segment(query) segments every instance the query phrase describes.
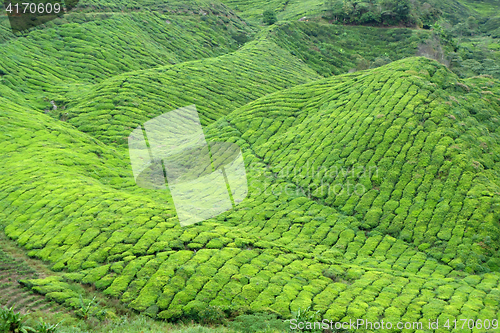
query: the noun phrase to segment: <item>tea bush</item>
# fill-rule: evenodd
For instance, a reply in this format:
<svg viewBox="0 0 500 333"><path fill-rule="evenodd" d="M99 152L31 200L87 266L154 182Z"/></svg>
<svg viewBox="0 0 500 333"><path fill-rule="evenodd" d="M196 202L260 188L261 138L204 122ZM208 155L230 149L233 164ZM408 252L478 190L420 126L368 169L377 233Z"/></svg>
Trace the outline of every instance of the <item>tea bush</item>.
<svg viewBox="0 0 500 333"><path fill-rule="evenodd" d="M266 10L263 14L263 23L269 25L271 25L277 22L277 18L275 13L274 12L270 10Z"/></svg>

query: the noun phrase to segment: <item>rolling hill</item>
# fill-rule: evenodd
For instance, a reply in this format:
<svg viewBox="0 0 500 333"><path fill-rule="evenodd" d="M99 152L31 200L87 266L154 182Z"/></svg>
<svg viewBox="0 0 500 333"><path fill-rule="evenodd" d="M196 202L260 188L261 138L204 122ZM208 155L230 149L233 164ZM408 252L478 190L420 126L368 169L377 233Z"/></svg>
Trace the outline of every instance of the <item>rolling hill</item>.
<svg viewBox="0 0 500 333"><path fill-rule="evenodd" d="M49 101L53 100L61 106L60 97L70 93L70 100L81 92L88 89L94 84L118 74L131 71L140 70L222 55L237 50L251 32L241 20L223 18L213 15L206 17L199 17L162 14L143 11L141 12L96 12L90 13L74 12L48 23L46 29L35 30L25 36L13 37L4 36L5 40L0 50L0 55L3 59L0 65L0 77L2 85L24 95L35 109L53 109Z"/></svg>
<svg viewBox="0 0 500 333"><path fill-rule="evenodd" d="M208 124L238 107L266 94L320 78L318 74L287 52L269 41L262 40L249 43L236 52L223 56L196 61L186 62L176 65L159 67L149 70L137 71L115 76L96 85L86 94L81 94L73 100L67 101L68 122L80 130L89 133L104 142L122 144L126 143L131 130L144 122L169 110L188 105L197 104L203 126Z"/></svg>
<svg viewBox="0 0 500 333"><path fill-rule="evenodd" d="M282 1L202 0L153 2L84 0L70 13L23 34L12 34L5 26L5 15L0 20L0 228L32 258L49 264L55 275L39 278L29 267L15 274L21 285L67 308L77 308L81 288L95 288L99 294L158 320L199 320L206 310L232 319L244 313L274 313L281 319L291 318L297 310L308 309L332 321L356 320L402 322L452 321L462 319L500 320L500 80L463 69L459 76L442 64L416 55L433 41L447 38L437 24L434 30L330 24L325 21L327 1ZM248 197L232 210L198 224L180 227L169 189L142 189L135 184L126 143L130 132L147 121L172 110L194 104L197 108L207 141L235 143L242 149L249 189ZM429 1L428 5L441 11L439 23L462 22L472 15L485 15L496 3L492 0L480 6L472 1ZM485 46L495 52L495 17L485 17L485 34L457 44L457 54L470 54L469 64ZM260 25L263 10L276 10L280 21L271 26ZM22 265L0 251L5 275ZM17 291L10 280L4 287L10 294L0 300L11 305L10 295ZM298 21L302 16L312 17L311 21ZM432 332L426 328L407 332Z"/></svg>
<svg viewBox="0 0 500 333"><path fill-rule="evenodd" d="M1 217L7 235L31 251L30 255L53 263L53 269L67 271L66 278L92 284L110 296L117 297L134 309L168 320L192 316L208 305L236 310L274 311L287 318L293 310L310 306L332 321L360 317L375 320L381 316L392 321L412 321L442 318L497 318L499 274L498 237L499 174L498 117L499 108L498 89L484 90L498 82L484 77L462 82L439 63L422 58L410 58L373 70L324 79L266 95L226 115L204 129L209 140L239 143L244 152L251 194L236 210L199 224L181 228L176 222L174 207L168 203L168 192L135 189L124 151L108 147L65 123L6 101L8 109L2 113L2 141L11 143L2 147ZM50 281L30 280L28 286L47 285ZM66 292L68 301L76 294Z"/></svg>

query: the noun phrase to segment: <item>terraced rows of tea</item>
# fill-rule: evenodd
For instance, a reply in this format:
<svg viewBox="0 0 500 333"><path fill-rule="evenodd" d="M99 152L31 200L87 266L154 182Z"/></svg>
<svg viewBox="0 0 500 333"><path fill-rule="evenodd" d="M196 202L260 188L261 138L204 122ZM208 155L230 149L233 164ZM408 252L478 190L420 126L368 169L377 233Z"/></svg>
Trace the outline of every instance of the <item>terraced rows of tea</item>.
<svg viewBox="0 0 500 333"><path fill-rule="evenodd" d="M261 21L262 17L262 13L267 10L275 11L277 13L279 20L296 20L305 16L309 17L324 13L326 13L329 9L327 3L316 0L309 0L303 1L297 0L283 1L279 0L265 1L256 0L251 2L242 0L221 0L230 7L234 8L237 13L241 13L242 16L251 20Z"/></svg>
<svg viewBox="0 0 500 333"><path fill-rule="evenodd" d="M53 108L49 101L54 100L60 111L67 99L72 100L95 83L121 73L221 55L236 50L246 37L251 31L241 20L210 16L203 19L196 17L186 17L142 11L138 12L84 13L76 12L47 23L48 28L36 30L23 37L11 36L6 32L3 38L7 40L0 49L0 82L13 90L24 94L34 108L44 110Z"/></svg>
<svg viewBox="0 0 500 333"><path fill-rule="evenodd" d="M232 113L230 120L255 153L281 181L288 181L318 202L336 209L342 214L358 218L364 230L397 236L456 269L479 272L498 269L498 221L500 210L498 170L500 158L498 147L498 100L482 90L495 83L487 79L478 87L469 87L444 68L420 61L421 66L399 69L399 63L386 67L383 71L349 77L334 91L325 83L301 86L300 91L291 89L277 99L276 110L288 110L283 116L264 111L275 102L274 96L269 96ZM307 95L306 104L292 96ZM451 86L447 89L437 88L443 86Z"/></svg>
<svg viewBox="0 0 500 333"><path fill-rule="evenodd" d="M270 77L269 87L250 92L247 99L261 97L245 105L245 98L213 104L200 98L206 93L195 85L190 86L203 107L219 107L219 118L204 129L208 140L234 142L243 149L250 194L236 209L204 222L183 228L179 226L168 190L154 191L135 187L125 147L108 146L91 134L108 141L104 131L80 131L69 122L60 121L29 107L1 97L1 116L0 215L6 234L30 251L28 255L52 263L52 269L66 273L60 278L94 285L109 297L117 297L129 307L161 319L173 320L194 314L209 305L258 311L275 311L285 318L298 309L309 307L333 321L353 319L400 321L452 320L456 318L500 319L497 309L500 305L499 214L499 82L485 77L462 81L437 62L415 57L373 70L318 80L280 91L275 90L300 83L291 77L289 82ZM212 74L214 82L225 79L215 68L258 68L260 46L282 53L266 40L250 44L234 54L249 52L256 63L231 61L232 55L180 65L188 71L202 70ZM36 279L25 282L42 293L57 290L60 303L75 296L59 279ZM172 80L176 66L131 73L131 92L137 93L140 80ZM88 96L111 96L112 89L128 78L120 76L100 82ZM148 116L127 113L117 118L117 124L133 124ZM307 83L306 71L296 62L298 76ZM93 109L82 106L82 118ZM157 105L177 102L158 99Z"/></svg>
<svg viewBox="0 0 500 333"><path fill-rule="evenodd" d="M424 329L407 332L429 332L427 322L466 319L500 319L500 82L486 75L462 80L437 61L411 57L437 35L434 31L400 28L356 27L325 23L332 3L317 1L167 0L163 1L129 0L112 1L82 0L74 11L25 33L11 33L5 16L0 16L0 227L4 234L26 250L31 262L47 263L54 272L39 275L3 245L0 251L0 303L24 311L64 311L78 308L80 295L89 302L87 291L125 304L128 308L161 320L190 320L213 305L233 315L249 312L273 312L284 320L301 308L319 312L320 317L335 321L357 320L424 323ZM242 149L249 188L248 197L232 210L200 223L181 228L169 190L140 189L134 181L126 142L133 129L166 112L195 104L208 142L234 142ZM446 12L451 23L473 15L460 2L428 2ZM263 10L275 11L280 22L271 26L261 25ZM482 332L486 329L459 329L452 332ZM318 15L310 22L297 19Z"/></svg>
<svg viewBox="0 0 500 333"><path fill-rule="evenodd" d="M80 130L90 134L106 143L125 144L131 130L148 120L171 110L196 103L202 125L209 124L238 107L267 94L321 78L318 74L272 42L262 39L248 44L236 52L215 58L187 62L177 65L154 68L149 70L137 71L115 76L96 85L86 94L81 95L73 101L68 101L67 110L69 114L68 122Z"/></svg>

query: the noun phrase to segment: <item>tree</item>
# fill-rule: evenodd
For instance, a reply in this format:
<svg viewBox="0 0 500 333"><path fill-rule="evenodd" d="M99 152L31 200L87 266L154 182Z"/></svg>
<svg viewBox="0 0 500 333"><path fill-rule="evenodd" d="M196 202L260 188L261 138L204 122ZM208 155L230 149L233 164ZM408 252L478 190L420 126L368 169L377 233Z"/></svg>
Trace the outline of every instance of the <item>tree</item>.
<svg viewBox="0 0 500 333"><path fill-rule="evenodd" d="M263 14L263 23L269 25L271 25L277 22L277 17L275 12L270 10L266 10Z"/></svg>
<svg viewBox="0 0 500 333"><path fill-rule="evenodd" d="M350 17L354 10L354 7L352 2L348 1L344 1L343 6L343 10L344 14L346 17Z"/></svg>
<svg viewBox="0 0 500 333"><path fill-rule="evenodd" d="M400 20L405 21L408 17L410 13L410 4L408 0L401 0L403 1L398 1L396 6L395 9L396 14L398 14Z"/></svg>

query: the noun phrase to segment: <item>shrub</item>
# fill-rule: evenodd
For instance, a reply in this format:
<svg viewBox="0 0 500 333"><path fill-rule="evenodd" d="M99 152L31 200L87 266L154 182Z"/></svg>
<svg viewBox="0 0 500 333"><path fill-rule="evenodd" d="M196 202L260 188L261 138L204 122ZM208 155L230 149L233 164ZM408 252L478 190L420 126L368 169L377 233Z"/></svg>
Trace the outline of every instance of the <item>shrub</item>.
<svg viewBox="0 0 500 333"><path fill-rule="evenodd" d="M76 296L77 294L71 290L63 290L65 291L60 291L50 292L45 295L48 300L53 300L61 304L65 302L68 299Z"/></svg>
<svg viewBox="0 0 500 333"><path fill-rule="evenodd" d="M214 325L221 324L225 321L226 317L225 313L221 307L208 305L209 306L205 307L198 312L197 317L198 321L202 324L207 325Z"/></svg>
<svg viewBox="0 0 500 333"><path fill-rule="evenodd" d="M392 61L389 57L385 57L385 56L383 57L377 57L372 64L373 67L375 68L383 66L388 64L392 62Z"/></svg>
<svg viewBox="0 0 500 333"><path fill-rule="evenodd" d="M277 22L277 17L275 12L270 10L266 10L263 14L263 23L269 25L271 25Z"/></svg>
<svg viewBox="0 0 500 333"><path fill-rule="evenodd" d="M82 280L83 283L95 283L107 274L109 267L109 265L106 265L102 266L96 267L90 270L89 272Z"/></svg>
<svg viewBox="0 0 500 333"><path fill-rule="evenodd" d="M44 322L42 318L39 318L39 322L36 327L36 331L39 333L55 333L58 327L61 323L62 322L60 322L56 324L52 324L45 322Z"/></svg>
<svg viewBox="0 0 500 333"><path fill-rule="evenodd" d="M224 244L219 238L215 238L211 240L210 240L206 246L206 248L211 249L219 249L223 248Z"/></svg>
<svg viewBox="0 0 500 333"><path fill-rule="evenodd" d="M298 322L307 322L312 323L321 321L319 311L313 312L310 307L303 309L299 307L297 311L293 311L292 314L293 319L294 319ZM311 329L306 328L301 331L310 332L320 332L320 330L312 328L313 329Z"/></svg>
<svg viewBox="0 0 500 333"><path fill-rule="evenodd" d="M13 310L14 306L10 307L11 308L3 307L0 310L0 327L2 332L11 332L15 333L20 332L20 333L35 332L35 330L25 324L25 319L27 315L23 315Z"/></svg>
<svg viewBox="0 0 500 333"><path fill-rule="evenodd" d="M276 314L260 313L256 313L254 314L244 314L237 317L232 321L228 323L228 327L238 332L249 333L259 332L272 331L286 332L289 328L289 324L284 321L277 318Z"/></svg>
<svg viewBox="0 0 500 333"><path fill-rule="evenodd" d="M101 307L97 301L95 295L92 300L84 300L80 294L79 299L79 309L74 313L78 316L85 320L91 317L94 317L98 319L103 319L106 315L107 311Z"/></svg>

